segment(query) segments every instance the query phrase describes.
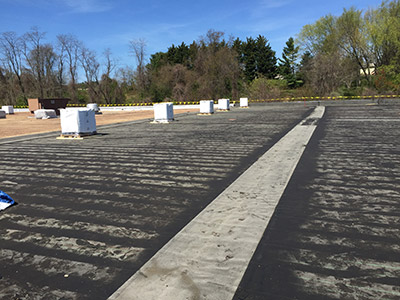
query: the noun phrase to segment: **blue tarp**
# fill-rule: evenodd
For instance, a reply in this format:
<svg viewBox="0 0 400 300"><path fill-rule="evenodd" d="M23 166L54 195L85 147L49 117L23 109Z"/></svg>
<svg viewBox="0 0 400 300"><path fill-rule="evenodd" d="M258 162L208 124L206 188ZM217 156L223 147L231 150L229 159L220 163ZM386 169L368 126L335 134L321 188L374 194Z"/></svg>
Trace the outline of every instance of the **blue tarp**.
<svg viewBox="0 0 400 300"><path fill-rule="evenodd" d="M4 192L0 190L0 210L3 210L14 204L15 202L9 195Z"/></svg>

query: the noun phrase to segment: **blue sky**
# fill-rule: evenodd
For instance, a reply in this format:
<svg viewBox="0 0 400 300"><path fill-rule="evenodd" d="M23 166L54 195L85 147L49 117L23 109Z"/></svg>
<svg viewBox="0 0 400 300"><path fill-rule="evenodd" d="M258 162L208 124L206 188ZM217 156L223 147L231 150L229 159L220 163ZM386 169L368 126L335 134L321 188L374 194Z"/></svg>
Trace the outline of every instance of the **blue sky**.
<svg viewBox="0 0 400 300"><path fill-rule="evenodd" d="M164 1L146 0L148 1L110 0L0 0L0 32L13 31L22 34L28 31L33 26L38 26L40 31L45 32L47 42L53 42L58 34L72 33L88 47L100 54L107 48L111 49L113 56L117 58L121 67L128 65L134 65L134 60L129 54L129 41L141 38L145 38L147 45L147 53L152 54L158 51L166 51L169 46L173 44L177 45L183 42L189 44L211 29L225 32L227 38L230 34L243 40L248 36L256 37L260 34L265 36L278 57L281 57L282 49L290 36L296 37L304 25L312 23L326 14L340 15L344 8L354 7L365 10L370 7L375 8L379 6L382 1L372 0L336 0L330 1L308 0L297 1L293 0L235 0L231 1L223 0L189 1L178 0Z"/></svg>

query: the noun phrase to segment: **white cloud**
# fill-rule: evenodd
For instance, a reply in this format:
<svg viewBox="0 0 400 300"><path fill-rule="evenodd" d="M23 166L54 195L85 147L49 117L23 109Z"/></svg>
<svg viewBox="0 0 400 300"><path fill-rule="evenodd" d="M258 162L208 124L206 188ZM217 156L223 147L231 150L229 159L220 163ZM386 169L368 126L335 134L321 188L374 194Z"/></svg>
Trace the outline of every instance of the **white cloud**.
<svg viewBox="0 0 400 300"><path fill-rule="evenodd" d="M283 22L278 22L274 20L269 20L271 21L260 21L252 24L248 26L242 27L244 29L252 33L258 33L273 32L281 29L287 27Z"/></svg>
<svg viewBox="0 0 400 300"><path fill-rule="evenodd" d="M293 0L260 0L255 6L251 8L251 14L253 18L260 18L268 16L274 16L277 12L277 10L290 4L293 3Z"/></svg>
<svg viewBox="0 0 400 300"><path fill-rule="evenodd" d="M62 3L71 8L73 12L80 13L91 13L102 12L110 10L112 7L111 3L109 1L101 0L60 0Z"/></svg>
<svg viewBox="0 0 400 300"><path fill-rule="evenodd" d="M107 11L112 9L113 5L111 0L53 0L34 0L36 1L28 0L0 0L0 2L11 3L16 3L20 5L29 6L42 9L50 9L55 7L58 9L62 10L62 13L94 13ZM69 9L65 9L66 6Z"/></svg>
<svg viewBox="0 0 400 300"><path fill-rule="evenodd" d="M294 1L290 0L262 0L260 3L260 8L263 9L268 9L279 8L288 5L292 2Z"/></svg>

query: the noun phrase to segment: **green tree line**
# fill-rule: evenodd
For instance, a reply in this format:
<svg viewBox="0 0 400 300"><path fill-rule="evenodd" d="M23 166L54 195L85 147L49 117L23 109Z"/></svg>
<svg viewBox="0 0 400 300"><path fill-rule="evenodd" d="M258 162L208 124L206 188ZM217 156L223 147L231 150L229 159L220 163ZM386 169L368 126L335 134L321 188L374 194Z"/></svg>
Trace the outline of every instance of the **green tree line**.
<svg viewBox="0 0 400 300"><path fill-rule="evenodd" d="M303 55L299 71L311 92L320 95L330 95L334 94L345 95L357 95L379 93L388 93L399 92L400 72L400 1L385 1L377 8L364 11L352 7L344 10L340 16L327 15L321 18L314 23L304 26L298 36L298 43L303 51Z"/></svg>
<svg viewBox="0 0 400 300"><path fill-rule="evenodd" d="M280 57L271 49L268 39L262 35L244 39L226 38L223 32L209 30L206 34L190 44L171 45L166 51L148 55L146 42L142 39L132 40L129 44L133 67L119 67L110 50L106 49L100 55L89 49L73 35L65 34L58 35L55 43L46 43L46 34L35 28L20 36L13 32L2 32L0 38L0 104L24 105L29 97L67 97L72 99L72 103L83 103L92 102L112 104L138 102L177 101L226 98L237 99L243 95L255 99L264 99L291 96L304 96L369 95L377 93L399 93L400 80L400 1L383 1L379 7L363 11L352 7L344 10L340 16L326 15L312 24L304 25L296 39L289 37Z"/></svg>

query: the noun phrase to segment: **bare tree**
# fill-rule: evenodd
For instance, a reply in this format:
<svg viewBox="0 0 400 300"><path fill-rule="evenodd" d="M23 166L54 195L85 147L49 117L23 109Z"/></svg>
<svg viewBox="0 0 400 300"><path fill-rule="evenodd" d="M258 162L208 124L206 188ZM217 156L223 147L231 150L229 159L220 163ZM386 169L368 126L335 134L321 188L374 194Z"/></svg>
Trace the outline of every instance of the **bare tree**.
<svg viewBox="0 0 400 300"><path fill-rule="evenodd" d="M137 81L137 85L142 92L143 93L146 87L146 76L145 59L146 53L145 51L146 47L146 43L144 39L137 39L139 40L134 40L130 41L130 44L129 44L132 55L135 57L137 65L136 74Z"/></svg>
<svg viewBox="0 0 400 300"><path fill-rule="evenodd" d="M198 74L199 94L211 99L217 99L221 97L238 97L238 81L240 77L240 68L236 53L223 38L223 33L217 31L209 30L206 36L202 38L199 42L201 46L197 54L197 57L195 61L195 69Z"/></svg>
<svg viewBox="0 0 400 300"><path fill-rule="evenodd" d="M114 71L117 65L117 64L116 60L112 57L112 53L110 48L107 48L103 53L104 60L105 66L104 74L105 74L110 77L112 72Z"/></svg>
<svg viewBox="0 0 400 300"><path fill-rule="evenodd" d="M42 49L41 44L42 46L42 41L45 37L45 33L39 32L38 27L33 27L30 32L26 33L24 36L24 56L30 69L32 75L35 80L34 84L35 84L37 91L40 97L44 97L44 91L43 74L44 72L43 67L44 61L43 63Z"/></svg>
<svg viewBox="0 0 400 300"><path fill-rule="evenodd" d="M56 92L57 80L57 73L56 69L58 57L53 48L52 44L43 44L36 48L32 49L27 56L33 66L30 71L33 76L35 82L36 88L36 93L43 97L55 96Z"/></svg>
<svg viewBox="0 0 400 300"><path fill-rule="evenodd" d="M339 87L341 83L342 77L342 69L340 63L340 54L338 52L331 54L319 54L314 57L312 61L311 74L310 73L311 84L314 90L317 94L321 96L325 96L329 95Z"/></svg>
<svg viewBox="0 0 400 300"><path fill-rule="evenodd" d="M135 90L135 70L128 66L121 68L120 67L116 73L117 77L118 78L116 78L121 89L121 93L123 90L123 94L128 94Z"/></svg>
<svg viewBox="0 0 400 300"><path fill-rule="evenodd" d="M23 84L22 77L23 68L22 49L23 44L21 38L17 36L15 32L3 32L0 37L0 52L2 55L2 62L8 72L14 75L10 79L11 81L8 88L10 92L13 85L13 78L16 78L18 83L19 88L24 98L26 98L25 93L25 88Z"/></svg>
<svg viewBox="0 0 400 300"><path fill-rule="evenodd" d="M217 31L210 29L205 36L201 36L199 42L200 45L210 47L213 51L217 50L218 46L226 45L224 39L223 41L224 33L225 32Z"/></svg>
<svg viewBox="0 0 400 300"><path fill-rule="evenodd" d="M57 44L57 48L58 52L57 57L57 75L56 73L57 80L59 87L58 96L61 97L62 97L63 93L63 87L65 82L64 75L64 67L66 58L65 53L65 49L64 45L60 44Z"/></svg>
<svg viewBox="0 0 400 300"><path fill-rule="evenodd" d="M99 86L99 90L104 100L108 105L114 102L118 102L120 97L118 91L120 89L117 81L111 78L112 73L115 69L117 65L115 59L112 58L111 50L108 48L103 52L104 60L104 66L105 66L103 74L102 74ZM118 93L118 98L117 96Z"/></svg>
<svg viewBox="0 0 400 300"><path fill-rule="evenodd" d="M120 82L128 87L133 86L134 84L134 76L135 70L128 66L125 67L121 68L119 68L117 72L118 78L118 79Z"/></svg>
<svg viewBox="0 0 400 300"><path fill-rule="evenodd" d="M68 72L70 79L70 83L69 85L71 93L71 98L76 102L78 98L77 93L77 78L78 74L77 73L79 56L81 44L75 36L69 34L67 35L58 35L57 38L59 47L61 52L65 58L68 68Z"/></svg>
<svg viewBox="0 0 400 300"><path fill-rule="evenodd" d="M7 71L0 66L0 104L14 104L10 101L10 97L8 97L7 92L8 91L10 90L7 78Z"/></svg>
<svg viewBox="0 0 400 300"><path fill-rule="evenodd" d="M97 102L100 96L99 89L99 73L100 65L97 60L95 52L92 51L85 47L81 47L80 55L79 60L84 71L90 99L93 102Z"/></svg>

